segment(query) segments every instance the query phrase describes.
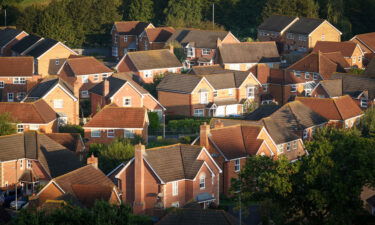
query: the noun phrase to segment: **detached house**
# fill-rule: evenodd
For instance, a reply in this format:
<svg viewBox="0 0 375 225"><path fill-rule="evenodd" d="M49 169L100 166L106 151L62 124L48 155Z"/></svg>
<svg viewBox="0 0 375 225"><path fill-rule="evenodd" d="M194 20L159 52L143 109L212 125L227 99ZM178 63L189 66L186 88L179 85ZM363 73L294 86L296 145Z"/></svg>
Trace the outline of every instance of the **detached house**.
<svg viewBox="0 0 375 225"><path fill-rule="evenodd" d="M37 185L43 185L47 183L52 179L74 170L82 166L82 165L77 156L72 152L50 138L44 134L41 134L37 132L25 132L25 133L9 135L0 137L0 168L2 168L2 176L0 176L0 187L6 190L12 188L13 190L15 184L22 186L24 194L29 195L33 193Z"/></svg>
<svg viewBox="0 0 375 225"><path fill-rule="evenodd" d="M115 68L117 72L131 72L136 75L137 80L144 83L153 83L154 77L157 75L163 75L166 73L180 73L182 68L182 64L181 63L174 54L172 49L162 49L160 50L152 50L146 51L130 52L125 55L118 63Z"/></svg>
<svg viewBox="0 0 375 225"><path fill-rule="evenodd" d="M239 43L239 41L231 32L223 31L200 30L186 29L179 29L174 32L167 42L167 45L171 45L175 46L177 44L181 45L186 55L186 59L184 63L186 67L197 65L211 65L214 63L216 51L220 43Z"/></svg>
<svg viewBox="0 0 375 225"><path fill-rule="evenodd" d="M39 83L30 91L22 102L33 102L42 99L59 115L58 125L73 124L79 124L79 103L78 98L74 96L73 89L71 86L59 78L55 78L51 77L45 79Z"/></svg>
<svg viewBox="0 0 375 225"><path fill-rule="evenodd" d="M134 107L119 107L110 105L105 107L100 111L88 122L83 126L85 134L85 139L89 140L85 143L88 145L92 143L107 143L111 142L116 138L133 138L137 135L143 138L143 140L147 142L148 138L148 126L149 122L146 108Z"/></svg>
<svg viewBox="0 0 375 225"><path fill-rule="evenodd" d="M347 95L341 97L330 99L323 98L301 97L297 97L296 100L301 102L312 110L325 118L329 121L328 125L344 128L350 128L354 126L359 123L360 119L363 115L363 113L361 109L351 97Z"/></svg>
<svg viewBox="0 0 375 225"><path fill-rule="evenodd" d="M259 93L262 91L260 82L249 72L243 71L231 71L224 73L204 75L179 74L173 75L166 75L157 87L158 94L158 98L162 105L166 107L166 113L172 115L201 116L216 116L220 117L231 116L237 116L242 114L247 111L248 106L255 103L259 103Z"/></svg>
<svg viewBox="0 0 375 225"><path fill-rule="evenodd" d="M73 87L73 91L74 95L80 98L89 98L89 89L91 88L113 74L113 71L102 63L93 57L70 56L66 61L58 72L58 76L63 80Z"/></svg>
<svg viewBox="0 0 375 225"><path fill-rule="evenodd" d="M147 23L138 21L119 21L114 23L111 31L112 39L112 56L117 58L121 58L129 52L138 50L139 41L140 37L139 37L146 28L155 28L151 23Z"/></svg>
<svg viewBox="0 0 375 225"><path fill-rule="evenodd" d="M219 45L217 57L217 63L221 64L225 69L244 71L248 70L255 65L260 64L267 64L271 68L279 68L280 62L281 62L280 58L275 42L243 42L237 43L223 44Z"/></svg>
<svg viewBox="0 0 375 225"><path fill-rule="evenodd" d="M364 54L364 56L366 60L366 62L363 62L366 64L372 59L375 54L375 32L371 32L373 33L367 33L355 35L350 41L352 41L358 44Z"/></svg>
<svg viewBox="0 0 375 225"><path fill-rule="evenodd" d="M29 34L24 31L8 27L9 28L1 29L0 30L0 55L3 56L11 56L11 50L12 46L13 46Z"/></svg>
<svg viewBox="0 0 375 225"><path fill-rule="evenodd" d="M171 27L158 27L154 28L147 28L140 34L139 39L139 47L138 49L142 51L149 50L163 49L164 48L167 41L175 31L175 29Z"/></svg>
<svg viewBox="0 0 375 225"><path fill-rule="evenodd" d="M159 210L172 207L182 207L190 202L195 202L200 203L204 209L212 203L219 204L219 192L220 174L222 171L204 147L189 145L177 144L156 148L147 149L142 145L136 145L135 150L135 157L129 161L122 164L108 175L114 179L122 193L123 200L133 206L133 212L137 214L144 214L153 215Z"/></svg>
<svg viewBox="0 0 375 225"><path fill-rule="evenodd" d="M5 101L12 102L21 101L25 96L28 91L37 83L40 76L36 75L34 67L33 57L0 57L0 101Z"/></svg>
<svg viewBox="0 0 375 225"><path fill-rule="evenodd" d="M160 119L164 113L165 109L152 95L138 84L132 78L129 74L114 74L113 76L109 77L89 90L90 94L91 110L93 116L102 108L110 104L114 104L118 106L129 107L145 107L148 111L157 112Z"/></svg>
<svg viewBox="0 0 375 225"><path fill-rule="evenodd" d="M29 103L2 102L0 102L0 112L5 112L9 113L17 127L17 132L21 133L22 132L30 130L34 130L39 131L45 133L50 133L57 132L58 126L58 116L54 110L42 99Z"/></svg>

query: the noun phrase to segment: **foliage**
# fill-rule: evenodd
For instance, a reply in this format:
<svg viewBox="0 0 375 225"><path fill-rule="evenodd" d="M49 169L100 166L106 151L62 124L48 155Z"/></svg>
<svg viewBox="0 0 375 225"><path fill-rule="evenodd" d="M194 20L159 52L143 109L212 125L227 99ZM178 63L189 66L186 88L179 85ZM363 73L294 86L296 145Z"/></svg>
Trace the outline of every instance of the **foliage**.
<svg viewBox="0 0 375 225"><path fill-rule="evenodd" d="M87 99L82 99L84 100L80 100L80 117L83 118L89 117L91 113L91 101Z"/></svg>
<svg viewBox="0 0 375 225"><path fill-rule="evenodd" d="M177 139L171 138L165 138L165 139L161 137L158 137L157 140L148 142L147 147L147 148L151 148L165 146L175 144L177 143Z"/></svg>
<svg viewBox="0 0 375 225"><path fill-rule="evenodd" d="M126 205L113 205L103 201L97 201L92 208L83 208L76 206L67 205L52 211L38 211L22 210L14 219L11 223L13 225L43 225L54 224L77 225L94 225L98 224L105 225L126 224L133 225L145 225L152 224L151 219L145 216L132 215L130 206Z"/></svg>
<svg viewBox="0 0 375 225"><path fill-rule="evenodd" d="M364 74L365 70L363 69L355 68L351 68L348 73L353 74L360 75Z"/></svg>
<svg viewBox="0 0 375 225"><path fill-rule="evenodd" d="M152 21L150 20L154 17L153 12L153 1L151 0L132 0L129 6L129 14L128 16L129 20L141 21L145 22Z"/></svg>
<svg viewBox="0 0 375 225"><path fill-rule="evenodd" d="M364 137L375 137L375 108L373 107L370 108L365 111L365 112L364 116L361 118L359 127Z"/></svg>
<svg viewBox="0 0 375 225"><path fill-rule="evenodd" d="M157 98L157 92L156 88L159 83L160 83L164 76L165 75L161 74L159 75L155 75L153 78L153 83L146 83L142 84L145 89L154 97Z"/></svg>
<svg viewBox="0 0 375 225"><path fill-rule="evenodd" d="M253 101L249 102L248 100L246 103L245 101L244 108L244 112L246 113L250 113L257 109L259 106L259 104L257 102Z"/></svg>
<svg viewBox="0 0 375 225"><path fill-rule="evenodd" d="M84 131L83 127L79 125L67 124L68 125L60 126L59 128L59 132L62 133L77 133L81 134L82 137L84 137Z"/></svg>
<svg viewBox="0 0 375 225"><path fill-rule="evenodd" d="M8 113L1 113L0 116L0 136L13 134L17 132L16 126L13 119L12 119L10 114Z"/></svg>
<svg viewBox="0 0 375 225"><path fill-rule="evenodd" d="M240 179L234 182L234 190L241 188L241 197L243 204L248 205L250 201L271 202L272 213L268 214L268 218L272 219L277 224L352 224L356 217L363 213L363 205L360 196L363 186L375 187L375 165L373 161L375 154L374 148L375 140L361 137L357 130L339 130L332 128L326 128L318 131L313 140L305 145L310 155L302 157L298 162L289 163L285 160L274 161L264 157L250 157L240 175Z"/></svg>
<svg viewBox="0 0 375 225"><path fill-rule="evenodd" d="M158 113L154 112L148 112L149 122L149 129L151 130L155 130L159 129L161 125L160 123L160 119L158 115Z"/></svg>
<svg viewBox="0 0 375 225"><path fill-rule="evenodd" d="M165 17L165 24L168 26L172 26L177 28L188 27L193 27L198 24L202 21L202 0L183 0L185 1L177 0L168 0L168 6L164 9Z"/></svg>
<svg viewBox="0 0 375 225"><path fill-rule="evenodd" d="M193 134L199 133L200 127L200 125L204 122L209 122L209 118L184 118L186 119L176 120L169 120L167 125L166 126L166 127L168 130L173 132Z"/></svg>

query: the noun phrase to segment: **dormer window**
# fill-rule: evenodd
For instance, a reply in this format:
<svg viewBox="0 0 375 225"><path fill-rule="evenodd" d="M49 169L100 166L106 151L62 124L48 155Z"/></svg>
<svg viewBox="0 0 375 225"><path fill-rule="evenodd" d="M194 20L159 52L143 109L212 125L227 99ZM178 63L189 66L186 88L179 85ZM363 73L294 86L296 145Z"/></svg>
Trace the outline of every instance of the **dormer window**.
<svg viewBox="0 0 375 225"><path fill-rule="evenodd" d="M228 96L233 96L233 89L228 89Z"/></svg>
<svg viewBox="0 0 375 225"><path fill-rule="evenodd" d="M60 64L60 60L58 59L55 60L55 65L59 65Z"/></svg>
<svg viewBox="0 0 375 225"><path fill-rule="evenodd" d="M194 48L192 47L187 47L186 50L187 57L194 57Z"/></svg>

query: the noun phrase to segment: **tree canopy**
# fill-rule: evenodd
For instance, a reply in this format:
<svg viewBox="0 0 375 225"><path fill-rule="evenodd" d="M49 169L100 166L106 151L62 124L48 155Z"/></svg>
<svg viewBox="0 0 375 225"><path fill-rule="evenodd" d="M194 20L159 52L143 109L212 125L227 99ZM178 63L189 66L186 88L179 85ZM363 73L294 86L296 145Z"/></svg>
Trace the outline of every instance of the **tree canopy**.
<svg viewBox="0 0 375 225"><path fill-rule="evenodd" d="M0 116L0 136L13 134L17 132L16 127L16 126L14 123L14 122L9 113L1 113Z"/></svg>

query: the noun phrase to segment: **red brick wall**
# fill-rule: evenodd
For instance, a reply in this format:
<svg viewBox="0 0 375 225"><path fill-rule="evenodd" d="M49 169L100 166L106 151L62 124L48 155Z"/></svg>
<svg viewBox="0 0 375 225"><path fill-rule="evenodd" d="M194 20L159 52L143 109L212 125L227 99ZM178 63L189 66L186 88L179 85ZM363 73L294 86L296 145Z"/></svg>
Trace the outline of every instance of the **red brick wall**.
<svg viewBox="0 0 375 225"><path fill-rule="evenodd" d="M156 100L157 99L153 99L151 96L147 95L144 95L143 101L144 107L145 107L149 110L153 111L154 110L159 110L163 109L161 107Z"/></svg>
<svg viewBox="0 0 375 225"><path fill-rule="evenodd" d="M88 146L92 143L109 143L113 141L116 137L120 137L120 138L124 137L124 133L123 129L115 129L115 133L114 137L110 138L111 137L107 137L107 131L108 130L97 128L101 130L101 137L91 137L91 129L84 129L84 137L89 140L86 142L86 146ZM147 141L147 131L143 131L144 129L140 130L134 130L134 133L143 137L143 139Z"/></svg>
<svg viewBox="0 0 375 225"><path fill-rule="evenodd" d="M126 97L131 97L131 103L132 103L131 107L143 107L142 100L142 96L132 87L128 84L127 84L124 86L113 96L112 103L114 103L117 105L122 107L123 105L123 98Z"/></svg>
<svg viewBox="0 0 375 225"><path fill-rule="evenodd" d="M103 96L95 94L96 93L90 93L91 110L91 114L94 115L98 112L98 110L102 109L106 104L105 98Z"/></svg>
<svg viewBox="0 0 375 225"><path fill-rule="evenodd" d="M8 101L7 96L8 93L14 93L14 101L17 102L23 100L21 99L17 99L17 93L24 92L25 94L33 88L37 83L40 78L40 76L34 76L30 77L26 77L26 84L13 84L13 77L0 77L0 81L4 82L4 88L0 90L2 90L2 96L0 100L1 101Z"/></svg>
<svg viewBox="0 0 375 225"><path fill-rule="evenodd" d="M54 185L56 184L50 183L43 191L39 193L39 203L42 203L48 200L50 200L55 199L63 194L58 188L58 187Z"/></svg>

